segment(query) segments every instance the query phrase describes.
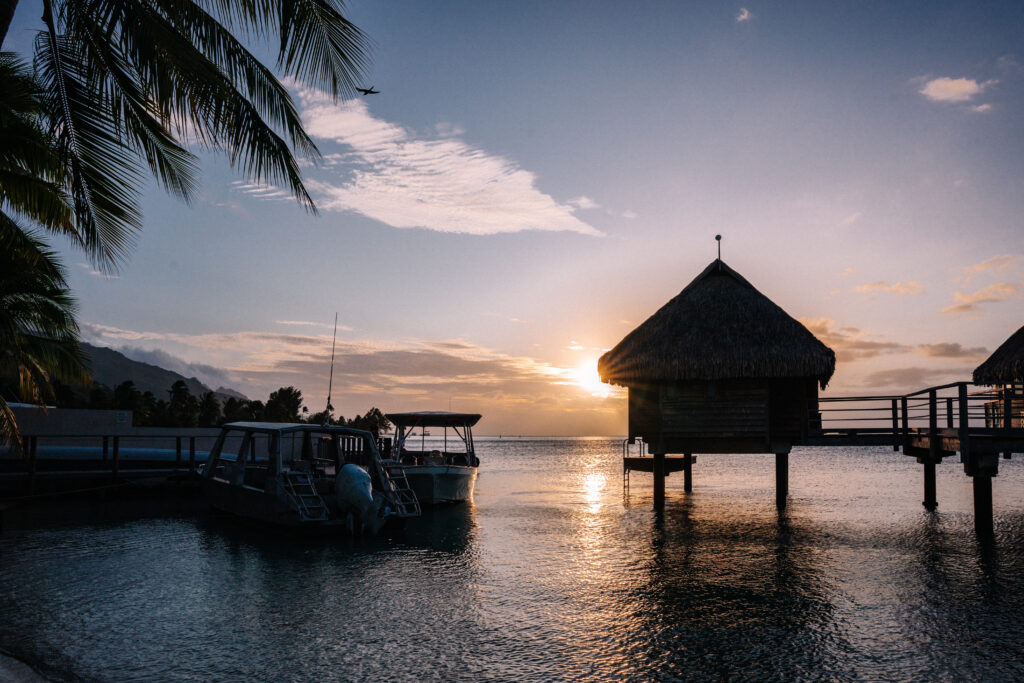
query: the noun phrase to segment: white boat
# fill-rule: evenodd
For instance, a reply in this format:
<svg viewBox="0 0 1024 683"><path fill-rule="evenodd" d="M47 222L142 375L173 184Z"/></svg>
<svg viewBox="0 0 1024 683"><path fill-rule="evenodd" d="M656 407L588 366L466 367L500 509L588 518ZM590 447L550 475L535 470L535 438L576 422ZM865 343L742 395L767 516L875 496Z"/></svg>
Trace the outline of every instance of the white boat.
<svg viewBox="0 0 1024 683"><path fill-rule="evenodd" d="M474 447L472 428L480 419L482 415L437 411L390 413L385 416L395 425L395 433L392 458L399 463L411 488L420 503L429 504L462 502L472 498L479 464ZM443 438L434 435L428 445L424 434L425 428L444 428ZM413 435L413 431L418 429L420 433Z"/></svg>
<svg viewBox="0 0 1024 683"><path fill-rule="evenodd" d="M222 511L248 519L272 525L321 531L375 532L391 519L420 515L419 505L401 471L392 471L383 465L374 435L367 431L337 426L280 423L238 422L224 425L201 473L205 495L212 506Z"/></svg>

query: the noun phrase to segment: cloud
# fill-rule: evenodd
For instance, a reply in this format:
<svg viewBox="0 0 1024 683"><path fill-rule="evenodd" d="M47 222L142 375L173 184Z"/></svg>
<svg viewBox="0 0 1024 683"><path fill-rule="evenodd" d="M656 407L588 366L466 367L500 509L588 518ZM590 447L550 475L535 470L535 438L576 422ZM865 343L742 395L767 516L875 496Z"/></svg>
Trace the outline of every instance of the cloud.
<svg viewBox="0 0 1024 683"><path fill-rule="evenodd" d="M894 342L874 341L866 338L869 333L855 327L847 326L836 329L834 320L826 318L802 318L798 320L820 340L835 351L838 362L847 362L875 357L885 354L893 354L906 353L912 350L912 346Z"/></svg>
<svg viewBox="0 0 1024 683"><path fill-rule="evenodd" d="M735 17L735 21L738 23L748 21L754 18L754 15L746 8L741 8L737 15Z"/></svg>
<svg viewBox="0 0 1024 683"><path fill-rule="evenodd" d="M592 209L600 207L595 201L585 196L581 196L576 198L568 200L568 204L578 209Z"/></svg>
<svg viewBox="0 0 1024 683"><path fill-rule="evenodd" d="M576 210L593 201L583 196L562 204L538 189L536 176L512 161L470 145L460 139L458 129L446 129L443 135L432 137L418 135L396 124L374 117L363 99L335 102L319 91L303 88L298 91L305 128L313 138L332 141L347 148L345 152L324 155L324 169L318 177L308 176L307 185L319 206L326 210L358 213L396 228L423 228L444 232L484 235L532 230L567 231L596 236L603 234L574 215ZM255 192L260 188L248 188L244 191Z"/></svg>
<svg viewBox="0 0 1024 683"><path fill-rule="evenodd" d="M158 366L178 373L187 378L195 377L204 384L215 389L230 383L231 379L230 373L210 365L199 363L192 363L159 349L145 349L133 346L124 346L117 349L129 359Z"/></svg>
<svg viewBox="0 0 1024 683"><path fill-rule="evenodd" d="M931 101L957 103L968 102L981 93L986 89L998 81L990 80L980 83L974 79L941 77L927 81L924 86L919 92Z"/></svg>
<svg viewBox="0 0 1024 683"><path fill-rule="evenodd" d="M982 104L971 107L972 111L980 113L986 112L992 109L992 105L989 103Z"/></svg>
<svg viewBox="0 0 1024 683"><path fill-rule="evenodd" d="M848 276L857 273L858 271L856 268L852 267L847 267L842 271L841 275L844 276Z"/></svg>
<svg viewBox="0 0 1024 683"><path fill-rule="evenodd" d="M854 223L862 217L862 212L856 212L852 214L841 220L839 225L842 227L848 227Z"/></svg>
<svg viewBox="0 0 1024 683"><path fill-rule="evenodd" d="M621 217L628 219L634 219L638 217L638 214L634 211L630 210L626 210L621 213Z"/></svg>
<svg viewBox="0 0 1024 683"><path fill-rule="evenodd" d="M865 376L862 386L872 388L895 388L901 391L907 392L935 385L969 377L973 368L968 367L960 368L940 368L906 367L876 371Z"/></svg>
<svg viewBox="0 0 1024 683"><path fill-rule="evenodd" d="M917 345L917 352L926 357L947 358L983 358L987 357L989 353L987 349L983 347L965 347L958 343L944 342L938 342L934 343Z"/></svg>
<svg viewBox="0 0 1024 683"><path fill-rule="evenodd" d="M275 320L274 323L279 325L292 326L319 327L333 330L334 326L333 323L328 323L313 321L281 320ZM352 327L345 325L338 325L336 329L343 331L352 331Z"/></svg>
<svg viewBox="0 0 1024 683"><path fill-rule="evenodd" d="M103 279L120 279L120 276L114 274L104 273L98 270L88 263L84 262L79 262L77 265L88 273L89 275Z"/></svg>
<svg viewBox="0 0 1024 683"><path fill-rule="evenodd" d="M901 296L912 295L918 295L924 293L924 289L920 282L916 281L890 283L885 281L876 281L876 282L860 285L856 287L854 291L861 293L881 292L894 293Z"/></svg>
<svg viewBox="0 0 1024 683"><path fill-rule="evenodd" d="M942 314L960 314L976 312L981 304L1001 302L1021 291L1017 285L1005 281L987 286L972 293L954 292L953 297L956 303L942 309Z"/></svg>
<svg viewBox="0 0 1024 683"><path fill-rule="evenodd" d="M960 284L967 284L976 275L988 272L997 272L1004 271L1013 267L1024 260L1024 255L1018 254L1003 254L985 260L979 263L968 266L962 269L963 275L956 280Z"/></svg>
<svg viewBox="0 0 1024 683"><path fill-rule="evenodd" d="M624 392L613 391L608 399L598 399L576 383L576 369L558 367L529 357L508 355L461 339L437 340L338 340L335 352L332 402L340 413L349 417L374 405L384 410L406 410L447 409L449 397L453 408L483 413L488 419L483 433L610 434L622 429ZM318 411L326 401L328 369L331 361L331 334L304 335L246 331L233 333L192 335L129 330L84 322L83 334L99 346L118 346L131 339L125 355L194 376L208 384L231 386L251 397L263 400L279 386L295 386L301 390L307 406ZM202 363L185 361L180 357L202 358ZM180 354L167 351L172 346L181 349Z"/></svg>

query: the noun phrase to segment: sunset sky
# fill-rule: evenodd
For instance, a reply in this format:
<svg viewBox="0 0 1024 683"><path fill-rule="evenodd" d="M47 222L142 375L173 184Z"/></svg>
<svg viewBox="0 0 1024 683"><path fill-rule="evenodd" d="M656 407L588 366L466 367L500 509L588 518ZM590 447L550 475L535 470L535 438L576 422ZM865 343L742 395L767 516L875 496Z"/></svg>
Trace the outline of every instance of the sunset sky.
<svg viewBox="0 0 1024 683"><path fill-rule="evenodd" d="M1024 322L1024 3L798 2L751 4L652 2L355 2L349 3L350 18L373 38L372 96L339 103L294 83L295 99L324 159L305 176L322 213L311 217L283 192L236 176L221 157L204 158L203 199L188 207L151 188L145 203L146 225L127 264L112 278L97 272L73 249L63 251L86 340L261 399L282 384L299 387L311 411L324 408L334 312L340 314L333 405L346 417L375 405L384 410L449 409L482 412L479 432L489 434L617 434L625 432L625 395L596 383L596 358L676 294L715 257L715 233L723 234L723 260L838 352L839 364L828 394L901 392L962 378ZM27 52L40 14L38 3L22 0L5 48Z"/></svg>

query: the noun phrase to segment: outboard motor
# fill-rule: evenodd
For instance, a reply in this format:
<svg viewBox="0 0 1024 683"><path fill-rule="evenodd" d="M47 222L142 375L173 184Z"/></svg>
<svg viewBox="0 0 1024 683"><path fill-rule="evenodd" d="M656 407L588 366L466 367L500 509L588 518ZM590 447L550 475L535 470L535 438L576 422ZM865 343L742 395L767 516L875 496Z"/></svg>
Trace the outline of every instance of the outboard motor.
<svg viewBox="0 0 1024 683"><path fill-rule="evenodd" d="M375 534L383 524L385 520L380 513L383 505L387 504L381 494L373 491L370 475L362 468L357 465L349 463L343 466L336 477L335 495L340 510L348 510L355 516L357 523L357 530L368 531Z"/></svg>

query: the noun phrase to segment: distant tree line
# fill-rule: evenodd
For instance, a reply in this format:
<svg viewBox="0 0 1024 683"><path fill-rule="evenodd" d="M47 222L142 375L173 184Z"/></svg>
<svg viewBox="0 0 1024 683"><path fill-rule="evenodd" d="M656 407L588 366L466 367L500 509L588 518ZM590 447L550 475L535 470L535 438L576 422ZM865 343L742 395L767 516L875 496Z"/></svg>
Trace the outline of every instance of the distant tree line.
<svg viewBox="0 0 1024 683"><path fill-rule="evenodd" d="M94 384L88 391L76 390L66 385L55 385L56 405L60 408L75 408L129 410L133 412L133 424L137 426L180 427L215 427L228 422L250 421L273 422L300 422L348 426L367 430L377 435L387 431L392 425L378 408L373 407L363 415L347 419L342 416L334 416L330 410L312 413L304 406L301 391L294 387L282 387L270 394L266 402L229 397L221 404L214 392L205 392L196 397L182 380L175 381L168 390L166 399L158 398L150 391L141 392L129 379L112 389L100 384Z"/></svg>

